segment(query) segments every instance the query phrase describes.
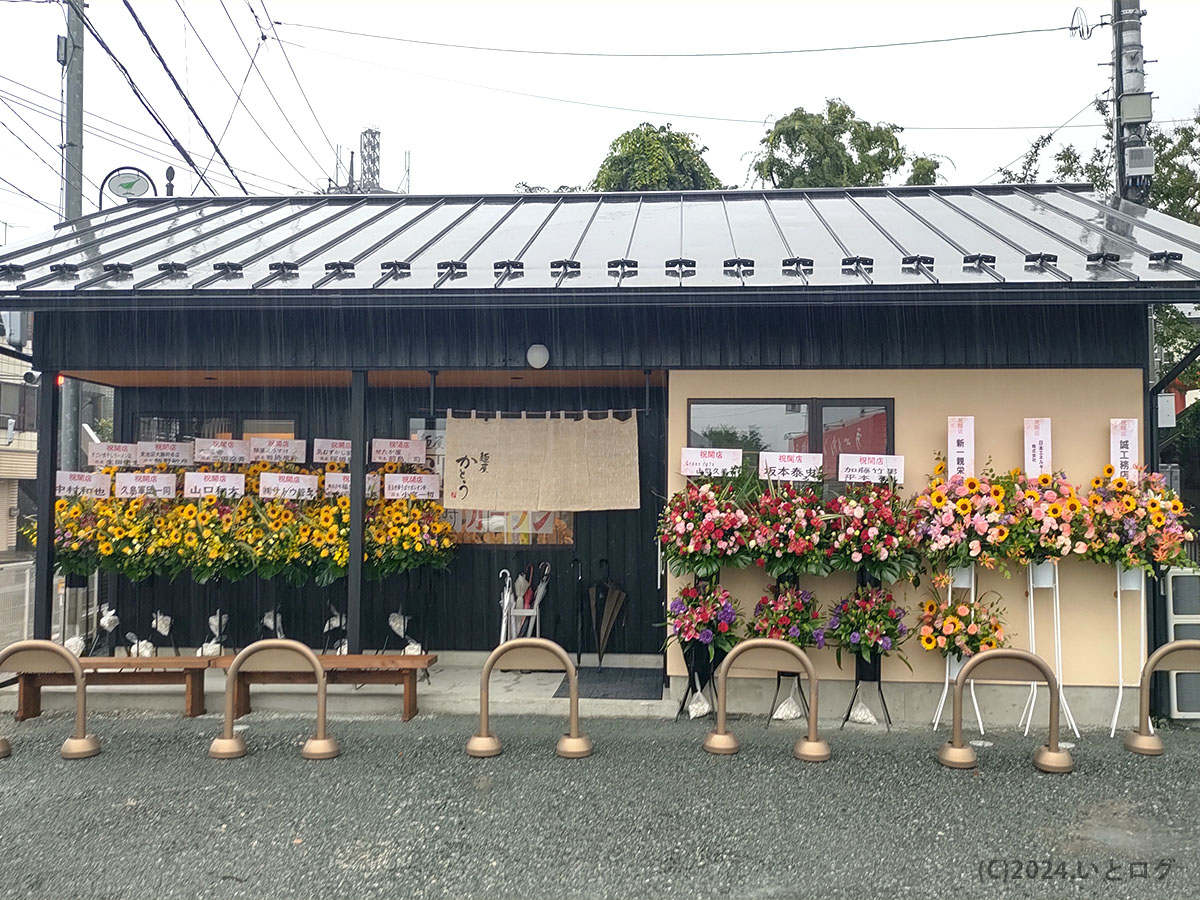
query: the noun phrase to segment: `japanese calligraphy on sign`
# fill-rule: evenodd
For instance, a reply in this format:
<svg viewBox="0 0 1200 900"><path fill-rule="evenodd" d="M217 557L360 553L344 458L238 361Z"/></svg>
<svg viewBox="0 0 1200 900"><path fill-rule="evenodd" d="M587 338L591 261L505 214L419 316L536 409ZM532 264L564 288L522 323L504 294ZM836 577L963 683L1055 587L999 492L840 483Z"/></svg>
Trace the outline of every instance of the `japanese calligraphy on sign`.
<svg viewBox="0 0 1200 900"><path fill-rule="evenodd" d="M681 474L687 477L717 477L734 475L741 469L743 458L743 449L711 448L699 448L683 447L681 453Z"/></svg>
<svg viewBox="0 0 1200 900"><path fill-rule="evenodd" d="M384 499L399 499L407 497L413 497L417 499L437 499L441 493L441 479L436 475L430 475L401 473L402 474L385 474L384 479Z"/></svg>
<svg viewBox="0 0 1200 900"><path fill-rule="evenodd" d="M115 477L115 495L119 498L130 498L138 496L146 496L162 498L173 498L176 494L176 478L175 474L147 473L118 473Z"/></svg>
<svg viewBox="0 0 1200 900"><path fill-rule="evenodd" d="M160 463L175 467L192 465L193 461L194 445L190 442L138 441L137 446L137 465L154 465Z"/></svg>
<svg viewBox="0 0 1200 900"><path fill-rule="evenodd" d="M374 438L372 442L371 462L378 463L384 463L391 462L424 464L426 460L426 444L424 440L386 439Z"/></svg>
<svg viewBox="0 0 1200 900"><path fill-rule="evenodd" d="M196 438L194 445L194 461L199 462L220 462L237 464L250 462L250 442L244 440Z"/></svg>
<svg viewBox="0 0 1200 900"><path fill-rule="evenodd" d="M240 497L244 494L245 482L245 476L240 473L210 472L189 472L184 474L184 496L193 498L211 495L223 495L231 497Z"/></svg>
<svg viewBox="0 0 1200 900"><path fill-rule="evenodd" d="M973 416L949 416L948 421L947 476L959 475L966 477L975 475L975 441Z"/></svg>
<svg viewBox="0 0 1200 900"><path fill-rule="evenodd" d="M1037 476L1052 471L1051 442L1051 420L1047 418L1024 418L1025 470L1027 475Z"/></svg>
<svg viewBox="0 0 1200 900"><path fill-rule="evenodd" d="M815 481L819 479L823 466L823 453L781 453L766 451L761 451L759 455L759 478L780 481Z"/></svg>
<svg viewBox="0 0 1200 900"><path fill-rule="evenodd" d="M316 498L318 493L318 476L287 473L277 473L263 472L259 479L259 496L264 499L310 500Z"/></svg>
<svg viewBox="0 0 1200 900"><path fill-rule="evenodd" d="M88 444L87 453L88 466L96 468L111 466L134 466L137 453L137 445L129 443L93 443Z"/></svg>
<svg viewBox="0 0 1200 900"><path fill-rule="evenodd" d="M336 473L330 472L325 474L325 480L324 491L326 496L350 495L350 488L351 474L346 472ZM378 498L380 491L380 475L368 473L365 480L366 498Z"/></svg>
<svg viewBox="0 0 1200 900"><path fill-rule="evenodd" d="M323 439L319 438L313 440L313 463L339 462L348 464L351 460L352 444L351 440L331 439Z"/></svg>
<svg viewBox="0 0 1200 900"><path fill-rule="evenodd" d="M110 496L112 481L111 476L101 473L70 471L59 470L56 474L56 496L61 497L82 496L96 498L106 498Z"/></svg>
<svg viewBox="0 0 1200 900"><path fill-rule="evenodd" d="M250 459L256 461L277 462L294 462L301 463L305 462L307 450L306 441L302 440L278 438L251 438L249 451Z"/></svg>
<svg viewBox="0 0 1200 900"><path fill-rule="evenodd" d="M839 454L838 479L845 482L878 482L893 481L901 485L904 480L904 457L900 455L846 454Z"/></svg>
<svg viewBox="0 0 1200 900"><path fill-rule="evenodd" d="M1114 478L1121 477L1129 479L1135 475L1134 468L1138 462L1138 418L1111 418L1110 423L1110 461L1114 471Z"/></svg>

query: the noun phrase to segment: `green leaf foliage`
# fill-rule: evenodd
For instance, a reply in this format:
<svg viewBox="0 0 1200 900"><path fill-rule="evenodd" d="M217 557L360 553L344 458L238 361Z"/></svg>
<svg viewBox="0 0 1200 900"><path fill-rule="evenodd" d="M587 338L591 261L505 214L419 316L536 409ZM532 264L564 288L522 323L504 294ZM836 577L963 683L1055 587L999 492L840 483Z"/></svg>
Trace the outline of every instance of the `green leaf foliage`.
<svg viewBox="0 0 1200 900"><path fill-rule="evenodd" d="M614 140L590 187L599 191L658 191L720 189L722 184L702 157L708 148L698 145L698 135L673 130L672 125L656 126L649 123L643 123L636 128L622 134Z"/></svg>

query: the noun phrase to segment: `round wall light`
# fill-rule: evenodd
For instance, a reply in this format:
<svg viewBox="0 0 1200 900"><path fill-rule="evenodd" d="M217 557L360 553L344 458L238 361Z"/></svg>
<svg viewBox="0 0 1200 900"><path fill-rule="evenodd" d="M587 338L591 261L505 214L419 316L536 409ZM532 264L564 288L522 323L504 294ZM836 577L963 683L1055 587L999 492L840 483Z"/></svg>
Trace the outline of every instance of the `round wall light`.
<svg viewBox="0 0 1200 900"><path fill-rule="evenodd" d="M526 356L528 364L535 369L542 369L549 363L550 353L546 346L539 343L534 343L528 348Z"/></svg>

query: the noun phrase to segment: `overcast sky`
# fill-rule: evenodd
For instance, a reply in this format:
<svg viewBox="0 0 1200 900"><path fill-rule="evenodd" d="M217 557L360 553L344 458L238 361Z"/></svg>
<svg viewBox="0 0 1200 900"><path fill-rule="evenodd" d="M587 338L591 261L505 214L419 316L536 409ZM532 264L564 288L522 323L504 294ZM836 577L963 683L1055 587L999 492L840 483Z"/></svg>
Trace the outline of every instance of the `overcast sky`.
<svg viewBox="0 0 1200 900"><path fill-rule="evenodd" d="M523 49L633 53L760 51L900 41L1069 25L1076 2L1021 0L719 2L715 0L565 0L533 2L478 0L265 0L271 18L283 23L273 32L260 0L129 0L210 130L219 136L234 111L221 147L253 194L311 192L336 172L332 144L342 146L344 163L367 125L382 131L382 184L392 190L403 182L405 151L410 151L413 193L505 192L520 180L547 186L585 184L593 177L611 139L644 120L698 133L715 174L728 184L747 185L749 160L770 121L800 106L817 111L828 97L841 97L867 120L899 123L908 149L949 157L943 171L949 183L989 182L1038 135L1070 119L1108 86L1111 31L1101 27L1085 42L1065 31L920 46L807 54L679 59L570 57L465 50L330 33L328 27L415 40ZM0 0L0 100L0 119L47 162L0 127L0 174L54 210L61 205L58 171L60 68L55 57L55 35L65 34L64 7L54 2ZM84 172L94 183L121 164L141 166L161 185L171 149L101 47L85 38L85 123L157 151L119 146L93 133L85 136ZM1200 1L1147 0L1143 34L1157 121L1186 117L1200 105ZM120 0L91 0L87 11L98 31L202 169L212 151ZM56 214L0 184L0 215L11 242L24 241L58 221ZM1101 138L1098 117L1089 109L1058 137L1089 148ZM251 63L244 42L266 80L250 74L242 98L278 151L251 120L204 50L206 46L236 89ZM209 169L220 194L240 194L219 159ZM197 180L177 159L176 193L190 194ZM1112 9L1109 2L1083 6L1092 25ZM85 184L84 213L95 210L98 189ZM285 49L317 118L311 114L284 57ZM1029 126L1023 129L969 130L982 126Z"/></svg>

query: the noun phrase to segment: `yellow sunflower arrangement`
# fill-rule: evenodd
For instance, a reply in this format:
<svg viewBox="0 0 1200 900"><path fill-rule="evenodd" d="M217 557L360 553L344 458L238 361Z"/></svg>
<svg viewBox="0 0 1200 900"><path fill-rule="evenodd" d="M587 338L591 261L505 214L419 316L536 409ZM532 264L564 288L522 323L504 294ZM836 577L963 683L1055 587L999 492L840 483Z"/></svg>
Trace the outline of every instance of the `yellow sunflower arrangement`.
<svg viewBox="0 0 1200 900"><path fill-rule="evenodd" d="M1106 466L1102 476L1093 480L1093 489L1085 500L1092 513L1093 526L1085 556L1097 563L1122 566L1127 569L1141 569L1152 574L1160 574L1168 567L1188 564L1185 543L1194 537L1186 522L1187 510L1159 473L1149 473L1139 465L1129 477L1115 476L1112 466Z"/></svg>

